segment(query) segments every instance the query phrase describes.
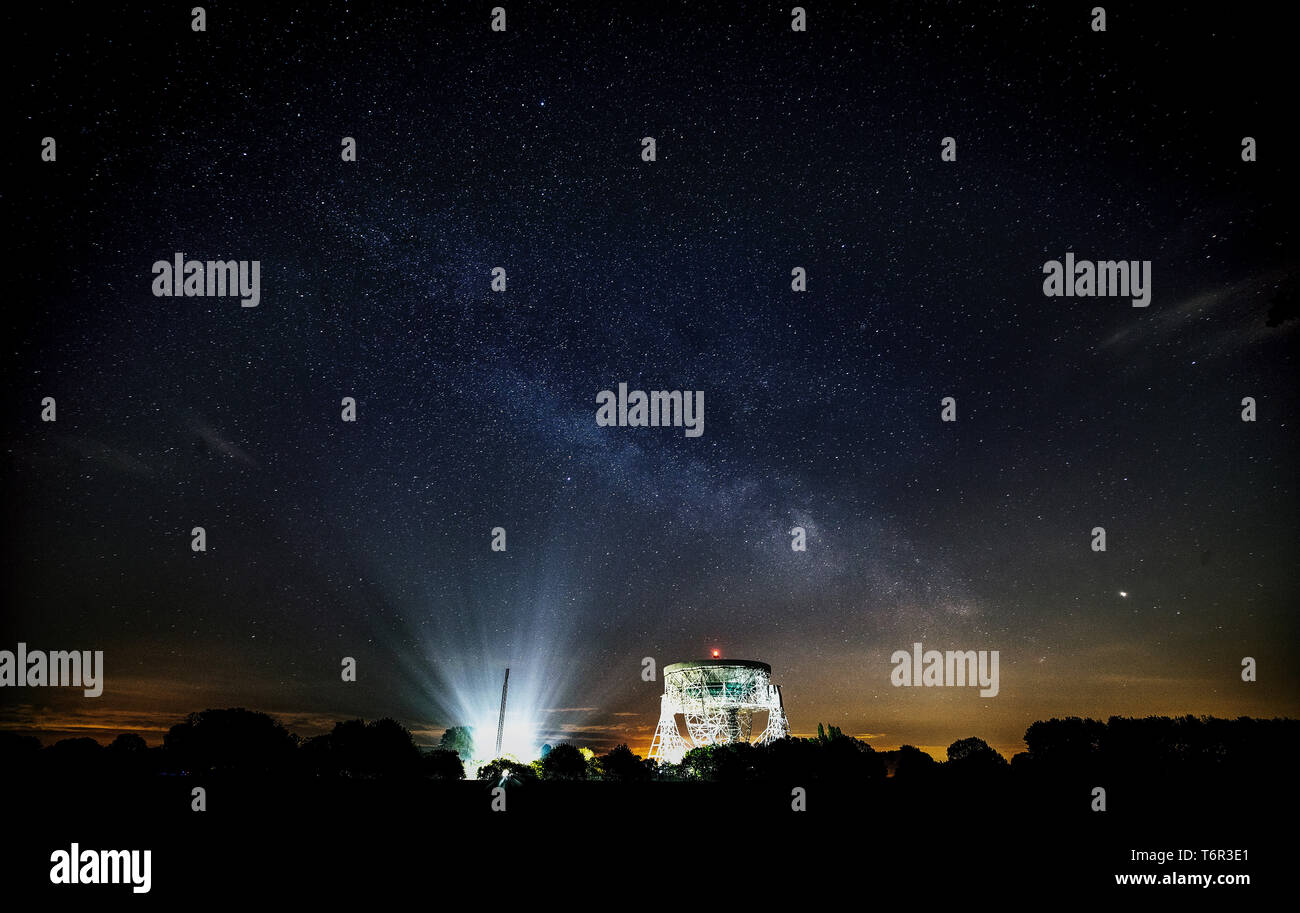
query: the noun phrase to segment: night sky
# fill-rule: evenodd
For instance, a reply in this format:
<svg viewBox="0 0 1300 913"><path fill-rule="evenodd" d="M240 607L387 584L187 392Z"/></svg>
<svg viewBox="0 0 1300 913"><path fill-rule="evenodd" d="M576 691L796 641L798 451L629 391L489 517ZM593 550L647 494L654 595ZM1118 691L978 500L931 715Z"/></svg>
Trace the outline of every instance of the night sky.
<svg viewBox="0 0 1300 913"><path fill-rule="evenodd" d="M305 6L295 11L212 2L205 34L190 31L189 3L106 10L89 3L5 16L7 91L4 584L0 648L104 650L105 695L53 688L0 691L0 726L53 738L138 731L153 745L189 711L236 705L267 711L304 736L351 717L397 717L428 745L474 705L497 701L503 667L547 739L648 750L663 683L641 681L641 666L721 654L771 663L796 735L830 722L882 749L909 743L933 750L974 734L1010 755L1031 721L1064 715L1297 714L1296 231L1288 125L1294 56L1278 23L1251 9L1107 3L1107 32L1091 31L1089 4L808 4L808 32L791 32L790 4L604 4L586 10L507 2L507 32L489 30L491 3ZM889 655L918 641L933 649L1000 650L1001 690L891 688ZM705 430L596 427L595 393L618 386L705 391ZM153 297L151 265L180 251L195 259L261 261L261 300ZM1070 252L1082 259L1152 260L1153 299L1044 297L1042 264ZM357 658L359 681L341 682L341 657ZM943 396L957 398L958 422L939 421ZM190 551L191 527L206 527L208 552ZM1258 422L1240 420L1242 397L1257 398ZM1241 682L1243 656L1258 660L1259 681ZM356 397L358 421L340 421L342 397ZM794 525L808 530L808 552L790 550ZM57 139L57 162L39 160L43 136ZM342 137L356 137L358 162L341 161ZM940 161L942 137L957 139L957 162ZM1242 137L1258 140L1258 162L1242 162ZM1090 549L1092 527L1107 528L1107 552ZM44 396L57 399L57 422L40 421ZM488 547L495 526L507 529L507 552ZM808 270L807 292L790 290L795 266ZM507 292L489 288L495 266L508 271ZM657 162L641 160L644 136L656 137Z"/></svg>

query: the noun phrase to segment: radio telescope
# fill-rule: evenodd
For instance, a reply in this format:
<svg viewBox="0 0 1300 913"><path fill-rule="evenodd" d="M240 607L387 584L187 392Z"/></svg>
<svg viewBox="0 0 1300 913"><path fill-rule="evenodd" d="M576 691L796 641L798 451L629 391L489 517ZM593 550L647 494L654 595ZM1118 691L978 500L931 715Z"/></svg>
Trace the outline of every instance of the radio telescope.
<svg viewBox="0 0 1300 913"><path fill-rule="evenodd" d="M649 754L651 760L678 764L692 747L751 740L753 714L764 710L767 714L766 726L754 744L764 744L789 736L789 725L783 707L780 687L771 683L771 666L760 661L712 659L671 664L664 669L664 692L661 698L661 714ZM679 729L679 716L685 726L686 738Z"/></svg>

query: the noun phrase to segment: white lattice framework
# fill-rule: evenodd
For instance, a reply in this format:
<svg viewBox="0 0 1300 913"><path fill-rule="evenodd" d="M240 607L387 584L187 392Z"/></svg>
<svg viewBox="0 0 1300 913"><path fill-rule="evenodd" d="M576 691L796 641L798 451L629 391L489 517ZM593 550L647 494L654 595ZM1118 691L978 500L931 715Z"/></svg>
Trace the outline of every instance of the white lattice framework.
<svg viewBox="0 0 1300 913"><path fill-rule="evenodd" d="M789 736L789 725L783 707L780 687L771 683L771 668L765 663L743 660L702 660L672 664L664 668L664 693L661 699L661 714L649 754L652 760L679 764L689 748L715 744L751 740L753 716L756 712L767 712L767 724L754 744L763 744ZM687 731L684 737L679 726L679 716Z"/></svg>

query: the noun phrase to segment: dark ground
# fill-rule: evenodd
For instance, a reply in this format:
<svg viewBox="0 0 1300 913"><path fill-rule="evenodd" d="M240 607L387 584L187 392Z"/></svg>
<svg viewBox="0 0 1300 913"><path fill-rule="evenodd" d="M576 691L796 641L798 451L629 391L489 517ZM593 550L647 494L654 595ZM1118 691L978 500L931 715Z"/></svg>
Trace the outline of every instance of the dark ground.
<svg viewBox="0 0 1300 913"><path fill-rule="evenodd" d="M777 902L776 889L815 899L825 889L866 899L903 891L919 900L969 896L1026 901L1096 892L1135 893L1150 899L1251 890L1238 886L1115 886L1114 874L1171 871L1250 874L1253 887L1278 886L1287 865L1295 803L1261 782L1159 781L1111 784L1106 813L1089 811L1090 784L1004 783L971 789L955 783L906 784L894 779L866 788L810 786L806 813L791 812L788 788L767 784L544 782L514 788L505 813L490 812L489 783L441 782L206 780L208 812L191 812L189 777L159 777L134 783L93 781L5 784L5 886L8 897L69 892L48 882L50 853L75 841L84 849L153 849L153 887L147 896L132 895L128 886L99 886L81 899L130 903L204 899L302 898L357 889L427 899L432 907L553 900L585 905L650 901L667 893L683 901ZM1140 863L1129 860L1135 849L1248 849L1245 863Z"/></svg>

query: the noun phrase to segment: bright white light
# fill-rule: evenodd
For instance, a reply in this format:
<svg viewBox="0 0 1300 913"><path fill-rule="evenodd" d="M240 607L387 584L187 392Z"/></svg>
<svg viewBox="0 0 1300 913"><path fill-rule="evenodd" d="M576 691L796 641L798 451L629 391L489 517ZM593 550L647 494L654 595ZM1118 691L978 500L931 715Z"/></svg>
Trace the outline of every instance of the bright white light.
<svg viewBox="0 0 1300 913"><path fill-rule="evenodd" d="M547 677L548 670L564 669L562 660L533 650L526 662L512 660L501 749L498 754L496 746L504 665L485 660L476 668L466 668L469 664L448 660L443 663L444 675L436 687L442 689L443 714L449 725L467 725L471 727L474 744L473 758L486 762L503 755L526 763L539 757L541 744L546 741L559 741L551 730L559 721L551 709L557 705L556 680Z"/></svg>
<svg viewBox="0 0 1300 913"><path fill-rule="evenodd" d="M508 708L503 733L500 756L508 756L527 763L540 755L540 744L537 723L512 712ZM475 759L491 760L496 758L497 715L472 723Z"/></svg>
<svg viewBox="0 0 1300 913"><path fill-rule="evenodd" d="M565 728L583 720L591 708L574 706L572 696L575 674L573 637L565 624L537 625L535 618L520 618L518 634L485 635L481 644L470 639L436 652L430 662L429 696L438 720L445 726L468 725L472 730L474 759L485 763L502 755L526 763L539 758L542 743L555 744L566 739ZM503 676L508 665L510 672L501 750L496 750Z"/></svg>
<svg viewBox="0 0 1300 913"><path fill-rule="evenodd" d="M410 627L389 645L419 687L415 695L433 741L448 727L471 727L476 761L486 762L497 758L496 741L504 669L511 668L501 754L526 762L539 758L541 744L572 740L595 711L592 685L577 642L576 621L590 610L591 594L573 582L565 570L571 562L562 550L563 537L557 538L548 553L526 563L503 565L497 575L485 576L472 592L448 593L444 584L412 585L409 565L387 569L385 588L408 621L423 611L435 622L425 627ZM423 642L424 649L410 649L413 642Z"/></svg>

